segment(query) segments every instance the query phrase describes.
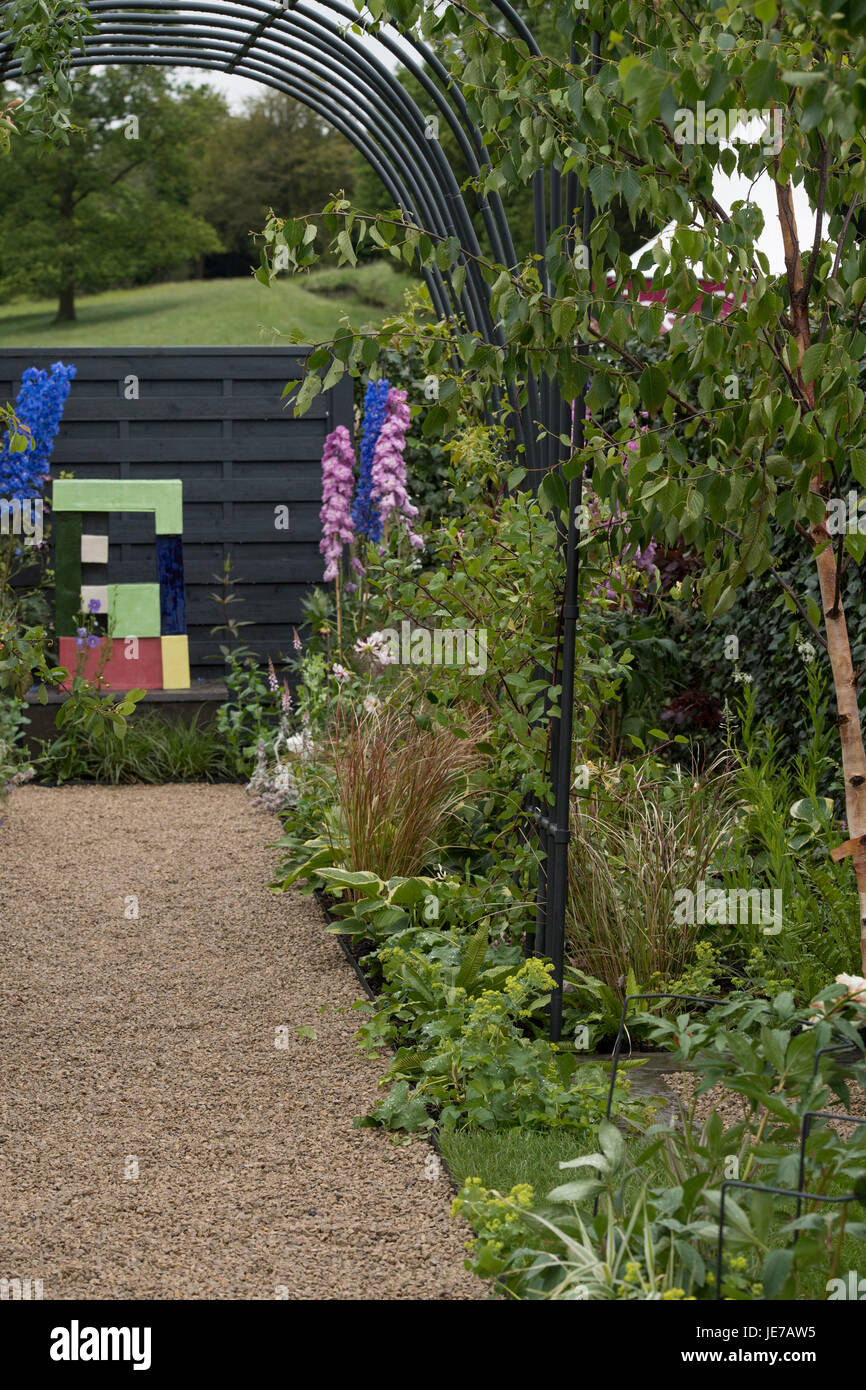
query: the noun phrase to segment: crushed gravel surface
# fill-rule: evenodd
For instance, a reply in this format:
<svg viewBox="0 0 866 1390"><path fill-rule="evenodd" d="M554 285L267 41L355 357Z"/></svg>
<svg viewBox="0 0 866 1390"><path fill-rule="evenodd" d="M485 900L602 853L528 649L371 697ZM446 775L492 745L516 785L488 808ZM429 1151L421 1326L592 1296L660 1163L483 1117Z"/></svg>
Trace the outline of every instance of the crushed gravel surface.
<svg viewBox="0 0 866 1390"><path fill-rule="evenodd" d="M351 1121L379 1098L380 1065L357 1051L359 985L313 899L296 893L275 896L266 889L277 862L275 823L251 808L239 786L21 787L0 810L0 937L0 1278L43 1279L44 1299L484 1299L487 1288L462 1266L469 1227L450 1219L451 1187L426 1140L396 1146L385 1132L353 1129Z"/></svg>
<svg viewBox="0 0 866 1390"><path fill-rule="evenodd" d="M695 1098L694 1093L699 1081L693 1073L672 1073L664 1075L666 1083L676 1094L685 1113L689 1113L694 1104L694 1120L701 1127L714 1111L719 1113L726 1128L746 1119L749 1112L749 1103L744 1097L719 1085L712 1087L705 1093ZM866 1095L858 1085L850 1083L851 1109L847 1109L839 1102L833 1101L826 1107L828 1111L836 1111L858 1117L866 1117ZM830 1123L840 1134L850 1136L852 1132L852 1126L844 1121Z"/></svg>

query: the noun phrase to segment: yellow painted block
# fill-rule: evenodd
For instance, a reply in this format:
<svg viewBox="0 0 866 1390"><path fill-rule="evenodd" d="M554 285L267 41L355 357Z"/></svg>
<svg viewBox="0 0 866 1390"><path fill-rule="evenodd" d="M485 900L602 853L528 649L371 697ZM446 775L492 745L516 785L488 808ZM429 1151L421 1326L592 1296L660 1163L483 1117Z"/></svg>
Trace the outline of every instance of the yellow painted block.
<svg viewBox="0 0 866 1390"><path fill-rule="evenodd" d="M190 689L188 638L186 634L161 636L163 689Z"/></svg>

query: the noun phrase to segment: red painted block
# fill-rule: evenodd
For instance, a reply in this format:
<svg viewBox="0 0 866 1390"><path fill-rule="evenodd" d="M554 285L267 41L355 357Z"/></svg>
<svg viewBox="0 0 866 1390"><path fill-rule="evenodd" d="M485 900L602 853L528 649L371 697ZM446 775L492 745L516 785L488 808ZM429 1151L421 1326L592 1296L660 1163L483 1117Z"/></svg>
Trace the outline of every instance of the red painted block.
<svg viewBox="0 0 866 1390"><path fill-rule="evenodd" d="M131 645L131 640L100 638L98 647L87 649L87 659L83 674L92 681L96 678L104 646L108 643L112 649L103 669L103 689L123 691L138 688L149 690L163 689L161 637L137 638L137 651ZM59 688L69 689L76 670L76 663L81 653L73 637L59 637L59 664L69 670L69 677Z"/></svg>

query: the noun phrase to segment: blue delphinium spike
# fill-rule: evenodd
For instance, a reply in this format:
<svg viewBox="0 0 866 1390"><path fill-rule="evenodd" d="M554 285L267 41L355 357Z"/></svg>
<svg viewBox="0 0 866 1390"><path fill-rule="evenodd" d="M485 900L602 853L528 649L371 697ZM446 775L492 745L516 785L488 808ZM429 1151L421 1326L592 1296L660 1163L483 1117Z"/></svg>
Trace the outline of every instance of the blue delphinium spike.
<svg viewBox="0 0 866 1390"><path fill-rule="evenodd" d="M352 518L356 535L366 537L377 545L382 537L382 526L378 505L371 501L372 469L375 448L384 420L389 383L386 379L368 383L365 395L363 425L360 452L360 465L358 485L352 509Z"/></svg>

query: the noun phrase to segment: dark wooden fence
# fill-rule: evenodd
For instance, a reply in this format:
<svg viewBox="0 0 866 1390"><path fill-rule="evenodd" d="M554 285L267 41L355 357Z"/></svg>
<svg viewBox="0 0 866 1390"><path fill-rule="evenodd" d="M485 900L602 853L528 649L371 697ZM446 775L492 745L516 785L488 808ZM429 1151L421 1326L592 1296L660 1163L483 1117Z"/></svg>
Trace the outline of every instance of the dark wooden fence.
<svg viewBox="0 0 866 1390"><path fill-rule="evenodd" d="M65 470L80 478L182 479L184 503L183 530L191 679L215 679L223 673L216 657L221 637L209 632L222 618L211 597L227 554L231 554L240 602L232 605L233 616L247 623L241 638L264 659L290 650L292 627L301 621L301 598L322 577L323 562L318 550L321 495L320 462L324 436L338 424L352 425L352 385L347 379L315 403L300 421L281 400L285 383L300 376L307 348L250 348L0 349L0 401L14 401L26 366L48 367L59 358L77 368L52 460L52 477ZM153 521L144 515L113 514L109 522L109 565L114 579L125 583L153 578ZM278 508L288 507L289 529L278 529Z"/></svg>

